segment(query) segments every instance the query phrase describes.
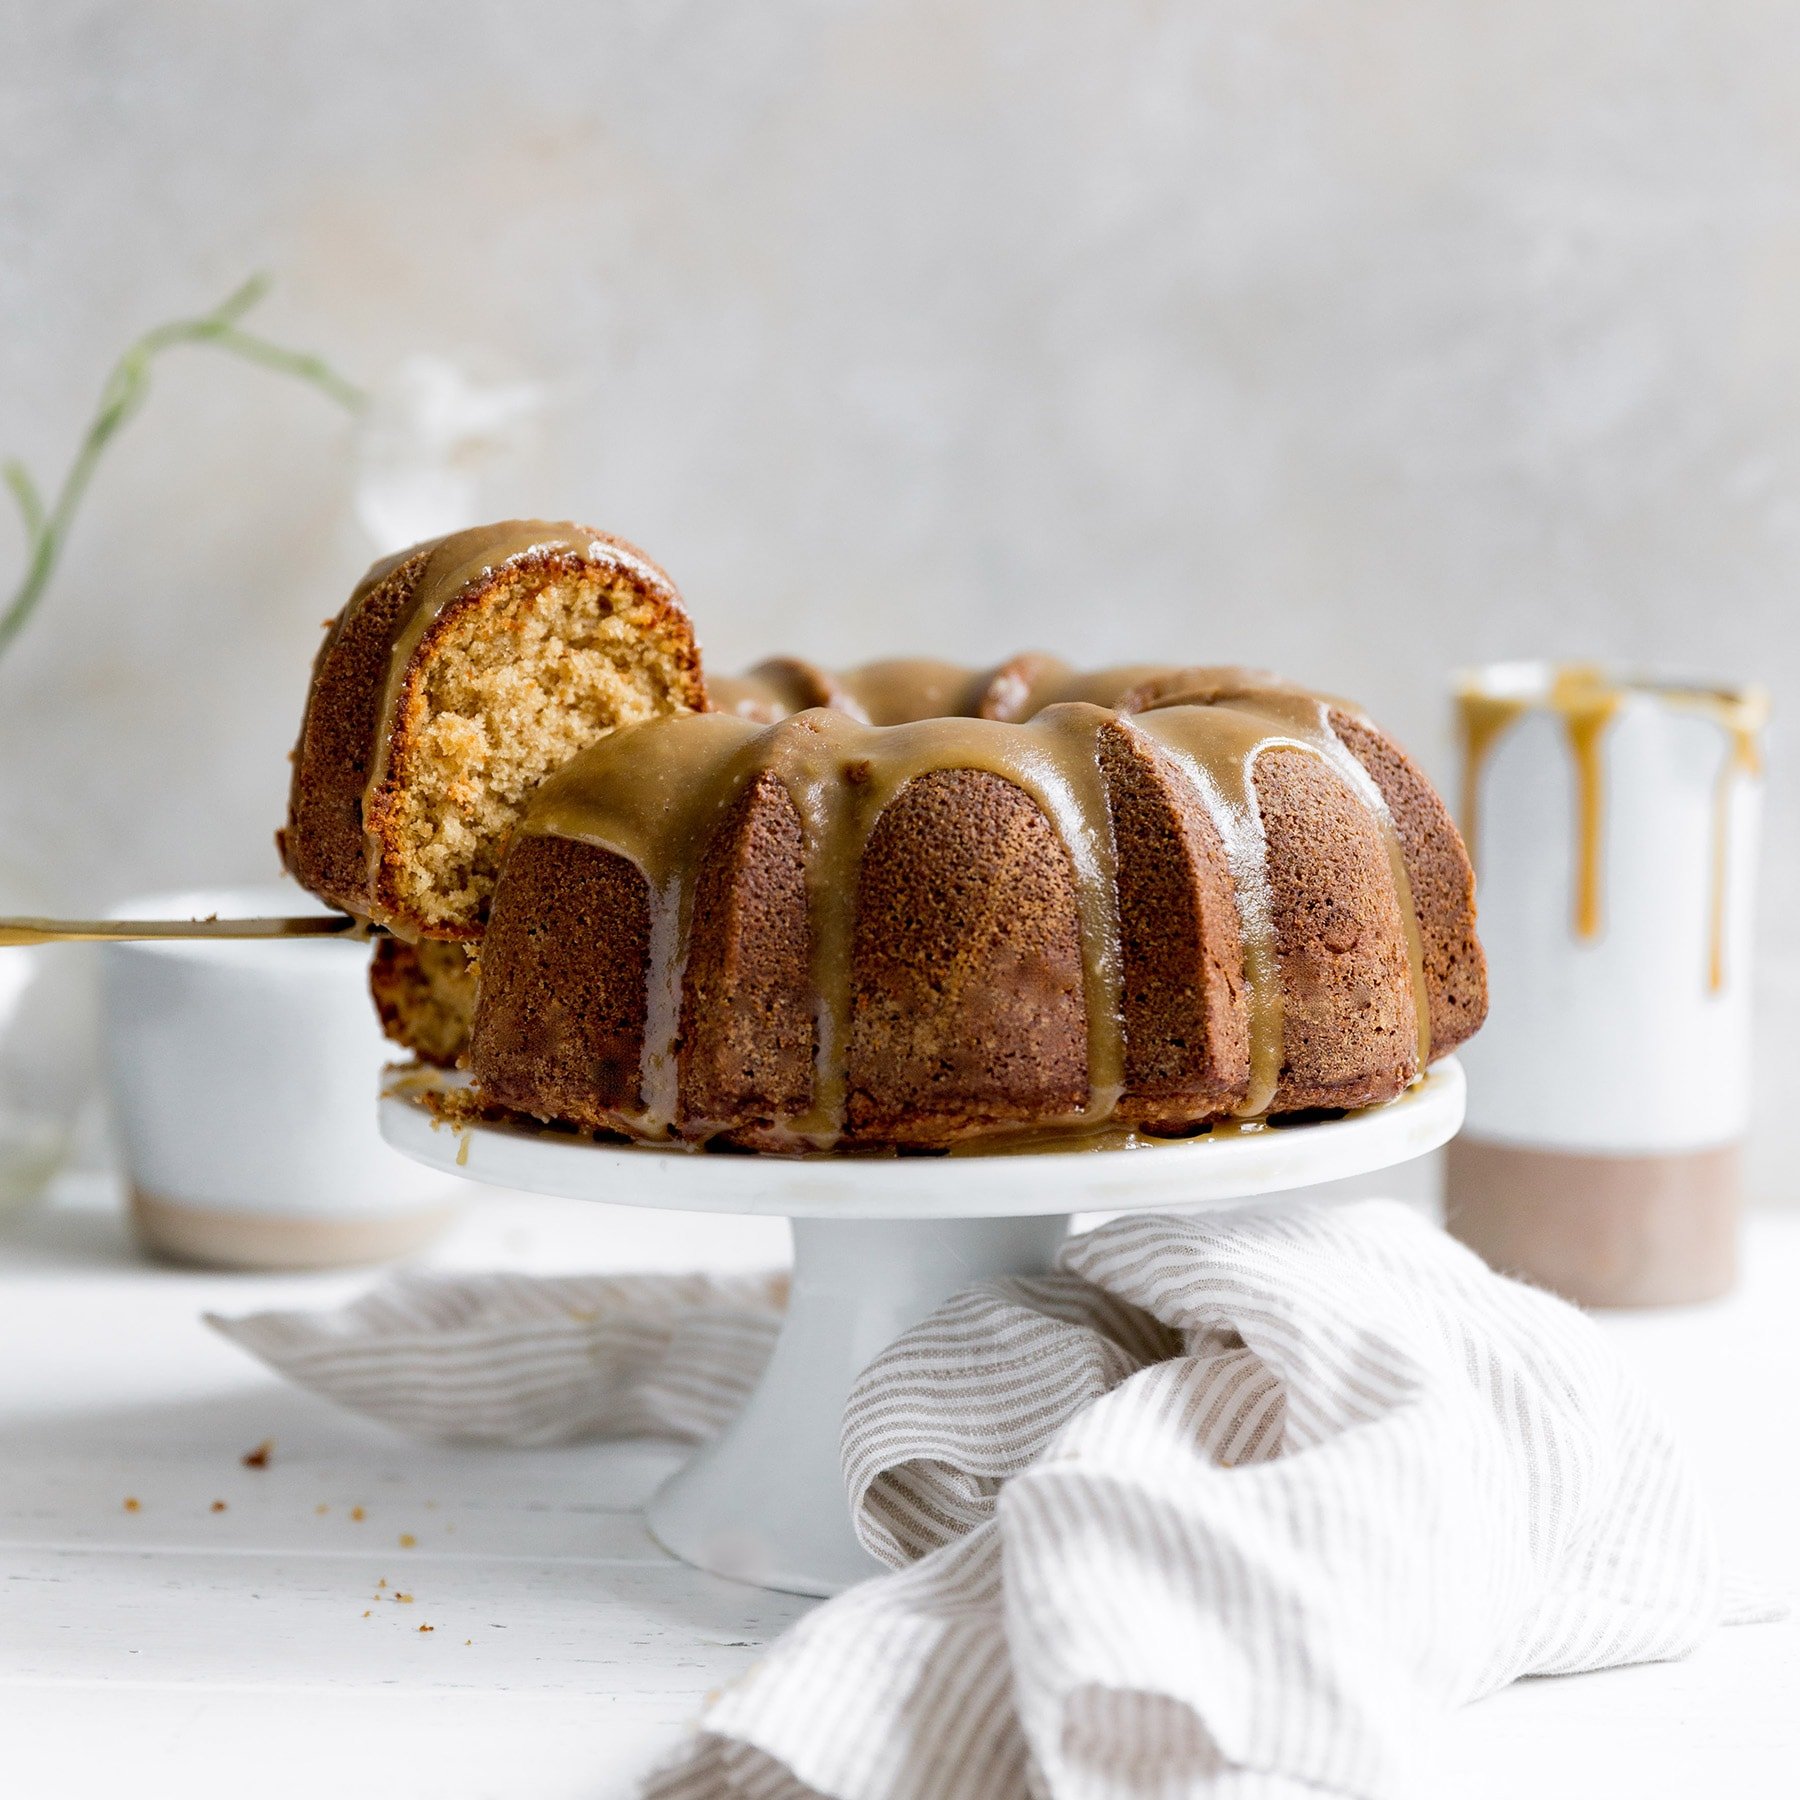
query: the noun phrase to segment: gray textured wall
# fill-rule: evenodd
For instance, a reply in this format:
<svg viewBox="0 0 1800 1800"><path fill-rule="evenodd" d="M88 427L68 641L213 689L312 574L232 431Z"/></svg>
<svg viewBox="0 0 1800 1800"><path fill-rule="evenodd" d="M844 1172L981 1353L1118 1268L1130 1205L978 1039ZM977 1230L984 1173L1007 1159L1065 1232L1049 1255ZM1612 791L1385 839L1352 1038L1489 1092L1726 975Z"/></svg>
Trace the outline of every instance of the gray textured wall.
<svg viewBox="0 0 1800 1800"><path fill-rule="evenodd" d="M255 266L281 278L263 322L375 381L420 349L492 378L539 381L552 402L534 441L486 484L488 510L580 514L643 542L675 572L720 663L788 644L832 660L927 645L982 658L1038 643L1082 657L1264 660L1358 695L1447 776L1446 670L1498 654L1591 654L1796 685L1800 556L1800 112L1792 104L1800 12L1754 0L1525 0L1506 8L1284 0L1097 6L1069 0L778 0L737 8L614 3L5 5L0 80L0 447L59 469L107 361L141 325L215 299ZM100 478L50 605L0 671L0 841L97 903L134 887L266 873L306 658L370 549L354 518L349 431L316 396L193 354L176 363ZM1794 1193L1800 953L1790 921L1800 866L1792 719L1774 758L1765 896L1758 1185Z"/></svg>

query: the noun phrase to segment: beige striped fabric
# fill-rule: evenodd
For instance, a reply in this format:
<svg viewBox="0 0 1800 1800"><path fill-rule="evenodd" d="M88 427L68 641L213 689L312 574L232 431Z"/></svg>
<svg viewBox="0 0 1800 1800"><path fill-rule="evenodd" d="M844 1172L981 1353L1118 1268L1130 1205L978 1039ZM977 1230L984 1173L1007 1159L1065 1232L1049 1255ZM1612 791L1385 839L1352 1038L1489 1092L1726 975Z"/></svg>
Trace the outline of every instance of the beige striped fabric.
<svg viewBox="0 0 1800 1800"><path fill-rule="evenodd" d="M206 1314L208 1324L291 1380L330 1400L422 1439L541 1446L605 1437L661 1437L696 1443L716 1434L746 1400L774 1345L785 1304L786 1276L631 1275L611 1277L402 1274L340 1311L265 1312L238 1319Z"/></svg>
<svg viewBox="0 0 1800 1800"><path fill-rule="evenodd" d="M971 1287L889 1347L856 1384L842 1428L846 1489L862 1541L893 1571L819 1606L710 1706L682 1755L650 1784L655 1800L1009 1800L1014 1797L1264 1800L1432 1794L1432 1735L1448 1710L1518 1677L1681 1656L1727 1616L1715 1544L1688 1471L1660 1419L1593 1323L1563 1302L1502 1278L1402 1206L1372 1203L1122 1219L1069 1242L1054 1275ZM647 1277L586 1284L417 1279L337 1316L239 1322L231 1334L309 1386L414 1430L550 1441L587 1432L656 1427L694 1437L725 1418L766 1354L778 1302L768 1286ZM610 1397L584 1392L566 1350L601 1341ZM520 1433L507 1431L506 1367L522 1371ZM482 1363L479 1332L505 1362Z"/></svg>

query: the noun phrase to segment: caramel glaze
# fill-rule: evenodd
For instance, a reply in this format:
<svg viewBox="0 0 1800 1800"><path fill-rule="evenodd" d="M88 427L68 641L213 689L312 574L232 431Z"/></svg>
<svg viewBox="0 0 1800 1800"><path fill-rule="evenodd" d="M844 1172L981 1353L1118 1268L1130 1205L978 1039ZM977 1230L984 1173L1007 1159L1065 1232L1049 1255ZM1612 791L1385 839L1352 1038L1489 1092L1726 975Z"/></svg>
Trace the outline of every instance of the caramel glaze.
<svg viewBox="0 0 1800 1800"><path fill-rule="evenodd" d="M1321 758L1383 824L1408 945L1418 1024L1417 1070L1429 1061L1431 1034L1421 935L1398 836L1378 788L1330 727L1335 701L1254 670L1127 667L1079 675L1050 657L1031 655L982 674L939 662L887 662L832 675L791 658L764 664L743 679L709 683L716 712L651 721L596 744L542 785L520 829L590 844L624 857L644 874L651 900L650 981L640 1076L641 1112L622 1122L643 1138L667 1137L678 1115L677 1054L687 935L700 863L715 832L752 776L767 770L787 789L802 823L811 928L816 1057L809 1108L783 1121L780 1136L795 1150L831 1148L844 1126L853 919L862 853L880 813L913 778L942 769L988 771L1026 792L1053 826L1070 860L1079 919L1088 1040L1088 1104L1050 1128L1087 1135L1106 1127L1123 1092L1122 961L1111 821L1099 756L1100 729L1127 714L1192 784L1222 837L1236 886L1250 1005L1250 1080L1236 1117L1261 1116L1275 1094L1283 1062L1282 1002L1264 837L1252 782L1257 757L1278 746ZM937 711L952 697L967 710L951 717Z"/></svg>
<svg viewBox="0 0 1800 1800"><path fill-rule="evenodd" d="M891 659L840 672L827 671L802 659L783 657L766 660L741 678L708 677L713 708L769 725L807 708L826 707L866 724L886 726L953 716L1017 723L1059 702L1086 702L1117 709L1132 695L1183 674L1164 665L1132 665L1079 674L1059 659L1040 653L1024 653L988 672L934 659Z"/></svg>
<svg viewBox="0 0 1800 1800"><path fill-rule="evenodd" d="M1707 974L1709 992L1723 992L1727 974L1724 951L1727 912L1730 853L1730 814L1733 789L1738 781L1760 779L1763 772L1762 739L1768 711L1768 697L1761 689L1753 689L1739 694L1703 693L1697 698L1672 692L1669 697L1674 705L1695 705L1722 725L1728 734L1728 751L1720 769L1713 796L1712 855L1709 907Z"/></svg>
<svg viewBox="0 0 1800 1800"><path fill-rule="evenodd" d="M1554 669L1542 692L1529 696L1492 692L1473 681L1461 685L1456 695L1463 750L1462 828L1471 860L1479 864L1478 817L1481 778L1491 751L1517 719L1536 707L1558 715L1571 755L1575 779L1574 934L1583 941L1598 938L1604 927L1604 736L1628 696L1642 694L1717 722L1727 737L1727 751L1714 792L1706 979L1709 992L1721 992L1725 984L1724 940L1728 895L1730 805L1735 782L1761 776L1761 740L1768 713L1768 698L1760 688L1722 689L1615 680L1595 664L1565 664Z"/></svg>

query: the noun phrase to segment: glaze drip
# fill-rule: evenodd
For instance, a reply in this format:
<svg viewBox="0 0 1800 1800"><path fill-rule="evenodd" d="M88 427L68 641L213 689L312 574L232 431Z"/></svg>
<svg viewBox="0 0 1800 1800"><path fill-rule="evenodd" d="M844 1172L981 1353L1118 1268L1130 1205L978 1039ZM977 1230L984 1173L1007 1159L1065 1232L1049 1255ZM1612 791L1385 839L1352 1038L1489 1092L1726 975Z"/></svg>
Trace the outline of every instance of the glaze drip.
<svg viewBox="0 0 1800 1800"><path fill-rule="evenodd" d="M1432 1033L1422 934L1398 830L1379 788L1331 728L1334 709L1360 717L1360 709L1257 672L1186 670L1136 723L1181 751L1179 759L1199 788L1227 850L1237 890L1251 1002L1252 1081L1238 1116L1258 1116L1268 1109L1280 1080L1282 1057L1282 991L1274 944L1265 841L1254 789L1255 760L1267 750L1283 748L1317 756L1339 776L1382 825L1393 886L1405 932L1416 1025L1415 1074L1422 1074L1430 1061Z"/></svg>
<svg viewBox="0 0 1800 1800"><path fill-rule="evenodd" d="M597 744L540 788L522 830L580 840L623 856L644 874L651 903L650 979L637 1112L623 1121L636 1135L660 1139L674 1130L680 1107L679 1040L687 947L699 871L713 837L754 775L772 773L792 800L803 834L815 1014L813 1087L806 1110L778 1121L774 1137L791 1149L829 1149L844 1132L852 1019L851 971L859 870L877 819L909 782L933 771L972 770L992 774L1027 793L1056 832L1069 862L1078 916L1087 1035L1087 1104L1047 1128L1088 1134L1107 1127L1124 1093L1123 965L1112 818L1100 754L1102 732L1123 729L1143 733L1186 782L1217 828L1234 879L1249 1001L1250 1072L1236 1117L1255 1118L1269 1110L1283 1075L1282 991L1264 837L1253 780L1258 756L1275 747L1323 760L1382 824L1408 945L1419 1032L1415 1074L1429 1061L1430 1029L1421 937L1397 833L1377 787L1331 729L1332 700L1251 670L1127 667L1081 676L1043 656L1017 658L984 675L939 662L878 663L835 676L789 659L764 664L744 678L709 683L716 712L651 721ZM953 697L969 710L961 716L932 711Z"/></svg>
<svg viewBox="0 0 1800 1800"><path fill-rule="evenodd" d="M1627 701L1637 696L1697 714L1721 726L1727 745L1712 805L1710 897L1705 976L1709 992L1720 992L1725 984L1724 942L1728 900L1730 810L1735 783L1761 775L1761 739L1768 712L1768 698L1760 688L1710 688L1616 678L1592 663L1555 666L1529 691L1500 690L1475 677L1465 678L1455 692L1463 755L1462 828L1471 859L1479 867L1478 828L1481 780L1492 751L1519 718L1536 709L1556 715L1571 757L1574 785L1573 899L1571 928L1578 940L1597 940L1605 924L1605 742L1607 731Z"/></svg>

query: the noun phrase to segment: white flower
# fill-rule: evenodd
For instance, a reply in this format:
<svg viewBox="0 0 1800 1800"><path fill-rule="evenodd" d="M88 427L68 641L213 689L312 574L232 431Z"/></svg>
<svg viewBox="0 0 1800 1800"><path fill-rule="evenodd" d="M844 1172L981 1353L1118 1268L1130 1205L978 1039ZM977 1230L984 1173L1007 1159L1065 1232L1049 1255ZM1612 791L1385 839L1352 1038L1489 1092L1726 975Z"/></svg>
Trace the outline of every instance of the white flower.
<svg viewBox="0 0 1800 1800"><path fill-rule="evenodd" d="M543 390L533 382L482 384L443 358L417 354L405 360L373 390L357 428L355 513L381 555L478 522L478 502L484 474L523 446L544 406Z"/></svg>

